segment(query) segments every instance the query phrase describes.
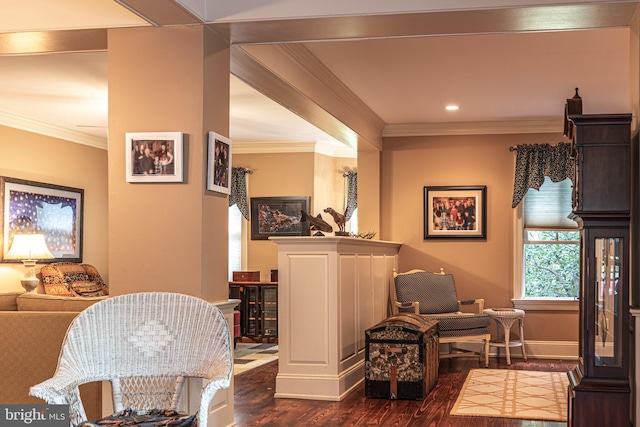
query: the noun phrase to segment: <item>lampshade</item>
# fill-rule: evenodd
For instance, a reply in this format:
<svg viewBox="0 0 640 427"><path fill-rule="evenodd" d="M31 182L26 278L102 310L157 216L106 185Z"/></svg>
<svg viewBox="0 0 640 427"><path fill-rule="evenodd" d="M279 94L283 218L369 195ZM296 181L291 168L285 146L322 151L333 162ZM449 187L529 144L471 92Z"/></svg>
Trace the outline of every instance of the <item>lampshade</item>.
<svg viewBox="0 0 640 427"><path fill-rule="evenodd" d="M9 251L5 257L5 259L16 259L23 260L27 259L31 260L52 259L56 257L48 250L43 234L15 234L13 237L13 242Z"/></svg>

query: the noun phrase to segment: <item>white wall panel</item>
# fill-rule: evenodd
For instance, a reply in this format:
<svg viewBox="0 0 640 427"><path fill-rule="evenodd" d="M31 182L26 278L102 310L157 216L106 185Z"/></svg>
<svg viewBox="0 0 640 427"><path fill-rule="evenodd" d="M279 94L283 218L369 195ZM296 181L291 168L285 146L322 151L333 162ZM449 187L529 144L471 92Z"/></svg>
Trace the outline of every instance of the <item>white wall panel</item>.
<svg viewBox="0 0 640 427"><path fill-rule="evenodd" d="M279 369L276 379L276 398L293 398L323 400L340 400L364 379L364 331L386 318L386 306L388 299L388 290L385 286L397 261L400 243L340 237L271 237L278 246L279 298Z"/></svg>

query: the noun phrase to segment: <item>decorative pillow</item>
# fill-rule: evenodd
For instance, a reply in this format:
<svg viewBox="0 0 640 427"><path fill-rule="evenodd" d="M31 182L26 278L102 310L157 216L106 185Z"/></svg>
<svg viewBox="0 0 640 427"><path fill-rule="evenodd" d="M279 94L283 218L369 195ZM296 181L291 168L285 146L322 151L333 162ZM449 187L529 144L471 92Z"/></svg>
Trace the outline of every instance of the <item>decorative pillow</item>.
<svg viewBox="0 0 640 427"><path fill-rule="evenodd" d="M71 290L77 294L82 297L91 297L104 296L104 293L100 284L88 280L86 281L75 281L70 283Z"/></svg>
<svg viewBox="0 0 640 427"><path fill-rule="evenodd" d="M50 295L65 296L73 296L94 297L108 295L108 288L93 265L61 262L59 263L52 263L42 267L41 273L46 294Z"/></svg>
<svg viewBox="0 0 640 427"><path fill-rule="evenodd" d="M74 266L77 264L67 263L52 263L43 266L41 269L41 274L44 287L46 294L50 295L75 297L75 295L69 288L64 274L62 270L67 265Z"/></svg>
<svg viewBox="0 0 640 427"><path fill-rule="evenodd" d="M96 268L89 264L81 264L83 267L90 281L95 283L101 287L102 295L109 295L109 288L107 284L103 280Z"/></svg>
<svg viewBox="0 0 640 427"><path fill-rule="evenodd" d="M395 278L395 284L398 301L403 302L410 302L419 301L420 314L431 314L457 312L459 309L453 276L449 274L444 275L421 271L403 274L398 274Z"/></svg>

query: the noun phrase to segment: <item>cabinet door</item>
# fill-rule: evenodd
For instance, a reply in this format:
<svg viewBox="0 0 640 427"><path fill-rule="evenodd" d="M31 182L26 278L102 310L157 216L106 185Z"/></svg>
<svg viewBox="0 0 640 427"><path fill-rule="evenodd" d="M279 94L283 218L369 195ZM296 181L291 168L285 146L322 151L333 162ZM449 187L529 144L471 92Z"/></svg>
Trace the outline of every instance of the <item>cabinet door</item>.
<svg viewBox="0 0 640 427"><path fill-rule="evenodd" d="M278 307L277 303L278 299L277 294L278 289L277 286L262 286L262 296L261 300L262 304L262 329L261 333L262 337L278 337Z"/></svg>
<svg viewBox="0 0 640 427"><path fill-rule="evenodd" d="M240 336L246 336L246 329L245 331L246 324L246 310L244 302L244 294L242 285L233 285L229 284L229 299L237 299L241 301L236 308L240 311Z"/></svg>
<svg viewBox="0 0 640 427"><path fill-rule="evenodd" d="M253 286L247 285L244 289L244 302L246 313L246 325L245 331L247 337L256 337L260 335L259 323L260 319L260 315L259 292L260 290L258 286Z"/></svg>
<svg viewBox="0 0 640 427"><path fill-rule="evenodd" d="M608 228L606 229L591 229L587 231L588 271L587 278L585 282L584 321L587 326L585 330L585 376L592 377L626 379L628 375L628 355L629 327L626 312L628 308L628 293L626 289L628 282L627 249L629 232L625 229Z"/></svg>

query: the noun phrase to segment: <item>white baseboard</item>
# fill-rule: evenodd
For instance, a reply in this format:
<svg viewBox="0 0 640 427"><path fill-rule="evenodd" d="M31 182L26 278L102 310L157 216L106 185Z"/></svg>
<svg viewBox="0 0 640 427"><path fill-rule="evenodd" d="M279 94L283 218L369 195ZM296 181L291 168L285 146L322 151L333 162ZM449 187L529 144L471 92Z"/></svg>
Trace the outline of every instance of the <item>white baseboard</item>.
<svg viewBox="0 0 640 427"><path fill-rule="evenodd" d="M528 358L538 359L578 360L578 342L570 341L539 341L525 340L525 348ZM514 347L510 349L510 355L512 359L522 359L522 353L520 347ZM469 349L478 350L480 344L466 343L457 343L456 346L463 349ZM490 347L490 357L496 357L496 347ZM500 349L500 355L502 359L506 357L504 349Z"/></svg>
<svg viewBox="0 0 640 427"><path fill-rule="evenodd" d="M579 346L579 342L569 341L533 341L525 340L525 347L528 357L539 359L550 359L573 360L578 360ZM518 357L517 353L520 353L516 347L515 351L511 353L512 357ZM502 350L501 354L505 352Z"/></svg>

